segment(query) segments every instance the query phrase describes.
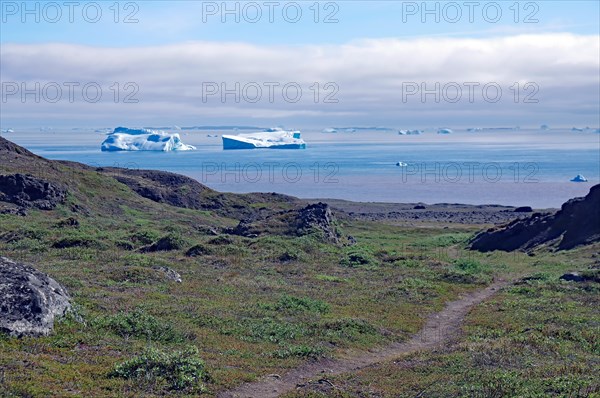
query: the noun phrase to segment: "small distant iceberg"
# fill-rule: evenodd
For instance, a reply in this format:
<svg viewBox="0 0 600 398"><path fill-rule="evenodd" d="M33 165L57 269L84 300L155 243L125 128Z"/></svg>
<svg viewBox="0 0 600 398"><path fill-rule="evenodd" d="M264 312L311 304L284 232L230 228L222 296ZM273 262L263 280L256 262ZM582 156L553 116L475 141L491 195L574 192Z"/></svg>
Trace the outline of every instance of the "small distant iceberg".
<svg viewBox="0 0 600 398"><path fill-rule="evenodd" d="M2 130L1 129L1 133L13 133L15 132L14 129L10 128Z"/></svg>
<svg viewBox="0 0 600 398"><path fill-rule="evenodd" d="M421 130L398 130L398 135L419 135L423 133L423 131Z"/></svg>
<svg viewBox="0 0 600 398"><path fill-rule="evenodd" d="M470 132L478 132L483 131L483 129L479 127L475 127L477 128L468 128L467 131Z"/></svg>
<svg viewBox="0 0 600 398"><path fill-rule="evenodd" d="M260 148L283 149L306 149L306 142L301 138L301 133L298 131L287 131L280 128L275 128L259 132L247 134L227 135L222 135L223 145L223 149L227 150L236 149L251 149Z"/></svg>
<svg viewBox="0 0 600 398"><path fill-rule="evenodd" d="M396 166L401 167L407 167L408 165L407 163L403 162L398 162L397 161Z"/></svg>
<svg viewBox="0 0 600 398"><path fill-rule="evenodd" d="M540 129L543 130L549 130L549 126L544 124L540 126Z"/></svg>
<svg viewBox="0 0 600 398"><path fill-rule="evenodd" d="M333 128L326 128L322 130L322 133L337 133L338 131L337 129Z"/></svg>
<svg viewBox="0 0 600 398"><path fill-rule="evenodd" d="M132 129L124 127L116 127L112 133L108 134L107 138L101 143L101 151L161 151L165 152L172 151L178 151L195 150L196 147L184 144L181 140L178 133L167 133L163 131L158 131L146 129Z"/></svg>
<svg viewBox="0 0 600 398"><path fill-rule="evenodd" d="M454 132L450 129L446 128L440 128L439 130L438 128L437 134L451 134Z"/></svg>
<svg viewBox="0 0 600 398"><path fill-rule="evenodd" d="M352 133L356 132L356 129L354 128L347 128L345 131L345 132Z"/></svg>
<svg viewBox="0 0 600 398"><path fill-rule="evenodd" d="M576 132L582 132L586 129L582 128L573 127L571 130L571 131Z"/></svg>
<svg viewBox="0 0 600 398"><path fill-rule="evenodd" d="M574 182L588 182L588 181L583 175L579 174L578 175L569 181Z"/></svg>

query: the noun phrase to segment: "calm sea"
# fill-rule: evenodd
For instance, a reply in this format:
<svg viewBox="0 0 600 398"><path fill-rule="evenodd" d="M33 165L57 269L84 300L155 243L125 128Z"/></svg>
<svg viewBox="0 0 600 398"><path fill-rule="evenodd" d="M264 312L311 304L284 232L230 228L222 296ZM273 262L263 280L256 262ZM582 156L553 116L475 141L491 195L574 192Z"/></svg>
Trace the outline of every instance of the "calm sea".
<svg viewBox="0 0 600 398"><path fill-rule="evenodd" d="M319 131L302 131L307 145L306 150L248 150L222 151L220 134L236 134L230 131L179 131L183 142L197 146L198 151L165 153L149 152L104 153L99 150L105 135L90 129L64 129L60 130L21 130L4 136L40 155L52 159L70 160L92 165L165 170L188 175L216 190L232 192L277 192L305 198L333 198L372 202L410 202L527 205L539 208L558 207L569 198L585 195L591 186L600 182L600 134L591 131L577 132L570 129L536 130L489 130L474 132L455 130L453 134L439 136L433 128L418 136L402 136L393 131L360 130L355 132L323 133ZM569 182L579 173L589 179L587 183Z"/></svg>

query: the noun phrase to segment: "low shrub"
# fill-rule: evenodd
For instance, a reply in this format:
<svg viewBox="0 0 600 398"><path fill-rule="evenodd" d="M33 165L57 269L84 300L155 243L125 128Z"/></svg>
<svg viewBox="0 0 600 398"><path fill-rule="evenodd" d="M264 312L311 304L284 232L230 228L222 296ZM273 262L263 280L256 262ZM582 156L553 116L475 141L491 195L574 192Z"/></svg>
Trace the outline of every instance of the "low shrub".
<svg viewBox="0 0 600 398"><path fill-rule="evenodd" d="M210 380L210 376L206 370L204 361L198 355L198 349L194 346L190 346L183 350L170 353L164 352L155 348L148 348L142 354L122 363L116 365L110 376L128 379L133 379L163 386L170 390L187 390L191 392L202 392L206 391L206 387L204 383Z"/></svg>

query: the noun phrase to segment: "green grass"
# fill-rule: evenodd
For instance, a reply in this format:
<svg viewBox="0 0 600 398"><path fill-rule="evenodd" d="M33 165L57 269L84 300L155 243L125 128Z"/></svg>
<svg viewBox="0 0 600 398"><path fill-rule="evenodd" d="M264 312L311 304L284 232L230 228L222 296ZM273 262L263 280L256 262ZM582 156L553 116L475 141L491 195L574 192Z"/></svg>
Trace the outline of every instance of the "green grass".
<svg viewBox="0 0 600 398"><path fill-rule="evenodd" d="M149 341L168 343L175 342L182 342L184 339L183 334L179 331L169 322L162 321L140 309L136 309L130 312L120 313L109 316L99 317L94 321L97 327L106 329L119 336L127 339L131 337L143 339Z"/></svg>
<svg viewBox="0 0 600 398"><path fill-rule="evenodd" d="M600 397L600 384L598 380L600 349L600 287L596 281L580 283L560 281L556 272L537 272L511 287L506 288L498 295L478 307L469 315L463 328L464 336L459 340L438 350L411 355L401 360L372 367L354 374L344 375L331 379L338 389L327 393L305 391L287 394L286 398L299 397L349 397L374 395L380 397L410 397L419 396L435 397ZM585 271L595 274L597 270Z"/></svg>

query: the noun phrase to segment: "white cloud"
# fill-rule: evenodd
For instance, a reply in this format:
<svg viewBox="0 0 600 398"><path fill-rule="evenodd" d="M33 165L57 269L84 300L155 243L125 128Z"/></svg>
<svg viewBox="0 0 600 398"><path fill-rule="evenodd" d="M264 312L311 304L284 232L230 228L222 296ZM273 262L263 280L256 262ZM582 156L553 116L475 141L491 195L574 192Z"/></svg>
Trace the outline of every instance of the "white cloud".
<svg viewBox="0 0 600 398"><path fill-rule="evenodd" d="M11 120L30 114L29 118L46 118L48 114L61 115L70 120L98 120L112 116L145 119L175 118L189 121L212 117L224 122L227 117L241 120L290 118L310 124L311 119L336 121L348 119L364 124L384 124L408 118L430 120L452 117L476 119L479 112L497 123L512 115L535 120L550 112L552 117L598 119L598 93L600 62L600 39L596 36L565 34L522 35L475 39L444 38L372 39L352 42L342 45L262 46L243 43L191 42L155 47L123 48L103 48L63 44L3 44L1 50L1 82L27 82L30 88L34 82L98 82L104 89L103 99L109 102L113 99L109 86L114 82L135 82L139 87L139 103L120 106L106 103L86 104L79 99L74 104L64 100L56 104L34 104L31 97L23 104L18 96L10 96L3 105L2 119ZM431 89L435 83L496 82L503 90L502 100L495 104L487 103L477 89L473 104L467 101L466 86L462 102L452 104L442 99L436 104L431 94L423 104L419 95L410 96L408 104L403 102L402 89L409 82L424 83ZM218 96L211 96L207 104L201 99L205 82L226 82L229 88L254 82L263 87L263 100L256 104L242 100L236 104L231 94L223 104ZM269 102L265 82L297 82L303 89L302 99L297 103L287 103L277 89L273 104ZM535 82L539 88L537 105L515 103L510 88L514 82ZM339 85L338 104L323 104L322 100L329 91L321 90L320 103L315 103L311 84L333 82ZM464 123L482 123L475 120Z"/></svg>

